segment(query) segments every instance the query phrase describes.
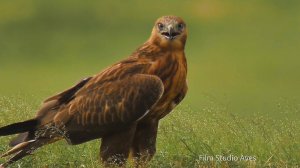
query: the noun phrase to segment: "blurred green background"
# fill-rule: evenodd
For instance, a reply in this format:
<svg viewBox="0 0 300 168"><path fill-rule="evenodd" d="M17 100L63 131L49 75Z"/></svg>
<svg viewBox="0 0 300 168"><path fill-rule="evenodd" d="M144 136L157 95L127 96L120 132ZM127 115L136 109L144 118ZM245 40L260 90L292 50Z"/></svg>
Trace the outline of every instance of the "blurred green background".
<svg viewBox="0 0 300 168"><path fill-rule="evenodd" d="M156 0L148 1L89 1L53 0L49 1L33 0L0 0L0 96L25 95L32 95L40 102L47 97L70 87L82 78L98 73L104 68L129 55L149 37L154 21L162 15L175 15L180 16L187 22L189 34L186 50L189 70L188 75L189 91L184 103L195 109L209 108L215 104L221 105L233 114L247 115L258 112L264 114L277 117L285 116L283 108L288 110L290 119L299 116L300 102L300 1L294 0L250 0L246 1L228 0L160 1Z"/></svg>

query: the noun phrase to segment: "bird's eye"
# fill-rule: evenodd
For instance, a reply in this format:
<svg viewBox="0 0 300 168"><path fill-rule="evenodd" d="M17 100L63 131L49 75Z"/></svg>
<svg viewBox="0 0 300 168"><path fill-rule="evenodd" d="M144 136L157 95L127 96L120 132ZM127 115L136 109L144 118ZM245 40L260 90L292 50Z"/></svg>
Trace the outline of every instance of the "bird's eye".
<svg viewBox="0 0 300 168"><path fill-rule="evenodd" d="M158 24L158 28L159 30L163 30L164 26L163 24L159 23Z"/></svg>
<svg viewBox="0 0 300 168"><path fill-rule="evenodd" d="M178 29L181 30L185 27L184 26L181 22L179 25L178 23Z"/></svg>

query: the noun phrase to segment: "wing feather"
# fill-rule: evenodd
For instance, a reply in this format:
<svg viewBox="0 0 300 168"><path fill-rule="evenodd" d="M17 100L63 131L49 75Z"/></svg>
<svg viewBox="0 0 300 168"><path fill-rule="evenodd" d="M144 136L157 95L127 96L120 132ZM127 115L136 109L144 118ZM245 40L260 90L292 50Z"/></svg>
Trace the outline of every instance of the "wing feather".
<svg viewBox="0 0 300 168"><path fill-rule="evenodd" d="M80 89L93 77L89 77L87 78L86 78L82 80L72 87L67 90L64 91L58 94L48 98L44 101L44 103L55 100L59 100L61 102L68 103L79 89Z"/></svg>
<svg viewBox="0 0 300 168"><path fill-rule="evenodd" d="M77 94L75 98L71 101L65 109L61 111L55 116L54 121L56 125L63 125L68 133L69 139L73 144L84 142L88 140L100 137L105 134L113 131L117 131L136 121L145 115L154 104L159 100L162 95L164 90L162 81L157 76L142 74L138 74L126 77L124 79L108 81L96 87L93 85L89 85L93 88L93 92L89 92L89 87L81 89L80 94Z"/></svg>

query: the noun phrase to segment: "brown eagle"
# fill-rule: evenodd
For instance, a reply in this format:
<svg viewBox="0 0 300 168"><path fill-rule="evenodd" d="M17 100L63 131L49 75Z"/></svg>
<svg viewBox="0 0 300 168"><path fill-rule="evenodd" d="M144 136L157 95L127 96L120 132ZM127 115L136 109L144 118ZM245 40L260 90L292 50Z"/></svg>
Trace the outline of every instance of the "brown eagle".
<svg viewBox="0 0 300 168"><path fill-rule="evenodd" d="M117 164L118 165L124 165L129 155L133 156L136 160L138 164L145 163L151 159L155 153L156 149L156 141L159 121L170 112L176 105L180 103L185 96L187 91L187 64L184 50L187 37L187 28L185 22L180 18L176 16L163 16L156 21L149 39L127 58L113 65L96 75L84 79L74 86L67 90L45 100L34 118L29 120L13 124L0 128L0 136L4 136L19 133L19 135L10 142L11 149L2 155L2 157L11 156L6 163L3 163L0 167L6 167L16 161L31 153L38 148L62 139L65 139L69 144L74 145L86 142L95 139L102 139L100 150L100 156L105 165Z"/></svg>

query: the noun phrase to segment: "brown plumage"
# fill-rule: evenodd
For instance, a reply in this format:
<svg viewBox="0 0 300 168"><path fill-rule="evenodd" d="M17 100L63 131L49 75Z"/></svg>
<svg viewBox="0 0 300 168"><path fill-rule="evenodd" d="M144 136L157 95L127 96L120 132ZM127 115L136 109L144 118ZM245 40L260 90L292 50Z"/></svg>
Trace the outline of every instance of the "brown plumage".
<svg viewBox="0 0 300 168"><path fill-rule="evenodd" d="M71 88L44 101L35 118L27 121L13 124L0 128L0 136L21 133L9 143L13 148L1 156L6 156L13 155L7 162L1 165L4 167L14 162L31 153L38 148L44 145L63 139L67 140L68 143L73 145L83 143L90 140L102 138L100 153L102 161L106 164L114 164L123 165L130 154L136 159L138 164L144 163L150 160L155 152L156 139L159 120L168 114L176 105L180 103L185 96L187 89L186 77L187 75L187 65L184 50L187 34L186 25L181 18L174 16L165 16L158 19L153 28L150 38L129 57L115 64L96 75L83 80Z"/></svg>

